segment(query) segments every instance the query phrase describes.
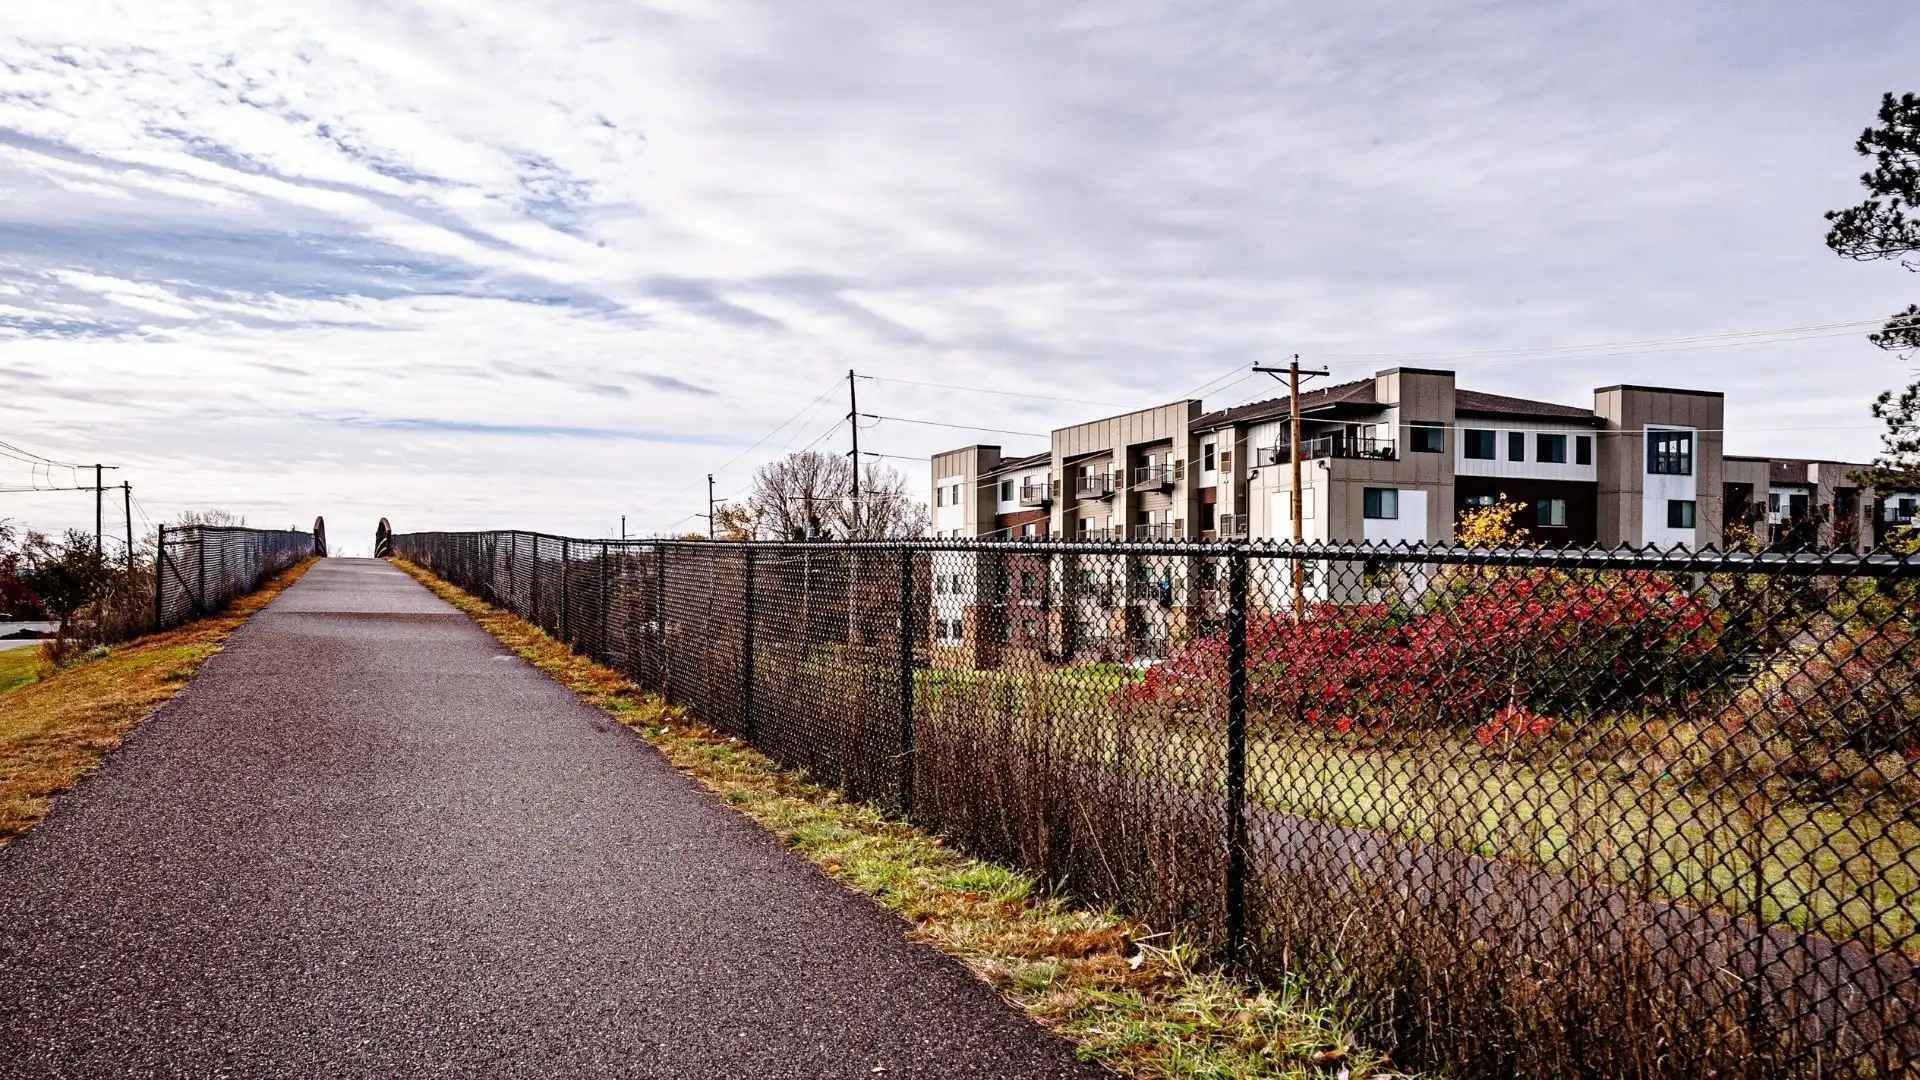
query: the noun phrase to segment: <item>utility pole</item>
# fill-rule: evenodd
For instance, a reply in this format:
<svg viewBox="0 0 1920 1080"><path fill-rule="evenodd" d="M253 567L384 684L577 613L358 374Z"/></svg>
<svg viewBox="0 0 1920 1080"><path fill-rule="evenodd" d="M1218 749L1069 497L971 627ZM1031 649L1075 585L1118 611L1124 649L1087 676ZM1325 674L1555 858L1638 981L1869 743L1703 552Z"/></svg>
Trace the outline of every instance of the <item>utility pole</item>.
<svg viewBox="0 0 1920 1080"><path fill-rule="evenodd" d="M103 498L104 494L103 477L104 467L98 463L94 466L96 473L96 560L103 558L103 541L104 521Z"/></svg>
<svg viewBox="0 0 1920 1080"><path fill-rule="evenodd" d="M129 482L122 482L125 515L127 551L127 569L130 577L134 571L135 563L134 533L131 518L131 490Z"/></svg>
<svg viewBox="0 0 1920 1080"><path fill-rule="evenodd" d="M855 371L849 368L848 375L849 400L850 404L849 421L851 435L852 491L852 539L860 535L862 497L860 472L861 460L858 435L859 430Z"/></svg>
<svg viewBox="0 0 1920 1080"><path fill-rule="evenodd" d="M620 540L624 543L627 537L626 522L626 516L621 514L620 523Z"/></svg>
<svg viewBox="0 0 1920 1080"><path fill-rule="evenodd" d="M1303 375L1310 377L1330 375L1328 370L1301 371L1299 356L1296 352L1285 371L1288 378L1290 401L1289 411L1291 475L1291 509L1292 523L1291 538L1296 547L1304 542L1303 511L1303 456L1300 398L1300 382ZM1304 607L1304 562L1297 557L1293 562L1293 611L1296 618L1300 617ZM1279 377L1281 370L1255 365L1253 370Z"/></svg>
<svg viewBox="0 0 1920 1080"><path fill-rule="evenodd" d="M709 523L709 541L716 539L716 522L714 488L714 474L709 473L708 477L709 499L709 510L706 516Z"/></svg>

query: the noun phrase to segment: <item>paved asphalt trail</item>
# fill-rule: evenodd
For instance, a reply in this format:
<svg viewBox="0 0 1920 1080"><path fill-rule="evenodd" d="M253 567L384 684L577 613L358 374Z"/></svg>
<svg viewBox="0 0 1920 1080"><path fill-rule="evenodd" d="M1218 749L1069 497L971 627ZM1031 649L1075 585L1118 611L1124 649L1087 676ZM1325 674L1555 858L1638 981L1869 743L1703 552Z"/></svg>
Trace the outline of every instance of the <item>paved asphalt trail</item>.
<svg viewBox="0 0 1920 1080"><path fill-rule="evenodd" d="M904 923L838 886L676 772L641 740L504 650L474 623L389 566L371 560L325 560L239 631L183 692L28 833L0 851L0 1076L471 1077L1100 1077L943 955L903 940Z"/></svg>

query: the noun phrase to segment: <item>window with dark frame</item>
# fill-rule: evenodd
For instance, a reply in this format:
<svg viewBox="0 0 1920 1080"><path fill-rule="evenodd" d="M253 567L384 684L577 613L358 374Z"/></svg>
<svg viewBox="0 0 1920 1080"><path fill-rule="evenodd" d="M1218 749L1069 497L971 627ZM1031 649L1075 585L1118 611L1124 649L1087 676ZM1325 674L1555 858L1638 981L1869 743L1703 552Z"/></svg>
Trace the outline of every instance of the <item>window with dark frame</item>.
<svg viewBox="0 0 1920 1080"><path fill-rule="evenodd" d="M1693 431L1657 430L1648 429L1647 434L1647 473L1657 475L1693 475Z"/></svg>
<svg viewBox="0 0 1920 1080"><path fill-rule="evenodd" d="M1696 503L1692 500L1668 500L1668 527L1674 529L1691 529L1695 527L1696 513Z"/></svg>
<svg viewBox="0 0 1920 1080"><path fill-rule="evenodd" d="M1536 501L1536 523L1539 527L1564 528L1567 523L1567 501L1563 498L1543 498Z"/></svg>
<svg viewBox="0 0 1920 1080"><path fill-rule="evenodd" d="M1009 478L1002 481L1000 487L1000 493L999 498L1001 502L1013 502L1015 485L1013 480Z"/></svg>
<svg viewBox="0 0 1920 1080"><path fill-rule="evenodd" d="M1203 444L1203 471L1213 471L1217 468L1216 447L1213 443Z"/></svg>
<svg viewBox="0 0 1920 1080"><path fill-rule="evenodd" d="M1410 425L1411 447L1412 452L1433 453L1444 453L1444 425L1432 422L1415 422Z"/></svg>
<svg viewBox="0 0 1920 1080"><path fill-rule="evenodd" d="M1575 464L1580 465L1588 465L1592 464L1593 437L1583 435L1575 437Z"/></svg>
<svg viewBox="0 0 1920 1080"><path fill-rule="evenodd" d="M1485 429L1468 429L1463 432L1463 453L1466 458L1478 460L1493 460L1496 455L1494 431Z"/></svg>
<svg viewBox="0 0 1920 1080"><path fill-rule="evenodd" d="M1539 433L1536 442L1536 460L1542 463L1564 464L1567 460L1567 436L1563 434Z"/></svg>
<svg viewBox="0 0 1920 1080"><path fill-rule="evenodd" d="M1372 520L1396 520L1398 516L1398 489L1365 488L1363 492L1363 517Z"/></svg>
<svg viewBox="0 0 1920 1080"><path fill-rule="evenodd" d="M1513 461L1525 461L1525 432L1508 432L1508 460Z"/></svg>

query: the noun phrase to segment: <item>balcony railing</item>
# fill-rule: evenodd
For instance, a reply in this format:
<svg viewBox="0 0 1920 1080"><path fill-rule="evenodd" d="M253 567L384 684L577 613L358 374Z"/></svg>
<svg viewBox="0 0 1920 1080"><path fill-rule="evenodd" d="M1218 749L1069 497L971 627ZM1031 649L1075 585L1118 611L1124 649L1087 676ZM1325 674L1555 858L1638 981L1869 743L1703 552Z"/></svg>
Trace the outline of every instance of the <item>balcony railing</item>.
<svg viewBox="0 0 1920 1080"><path fill-rule="evenodd" d="M1183 465L1153 465L1133 468L1131 475L1131 486L1133 490L1166 490L1172 488L1182 477Z"/></svg>
<svg viewBox="0 0 1920 1080"><path fill-rule="evenodd" d="M1102 541L1114 539L1116 530L1109 528L1082 528L1075 535L1078 540L1087 541Z"/></svg>
<svg viewBox="0 0 1920 1080"><path fill-rule="evenodd" d="M1301 460L1332 458L1371 460L1395 460L1397 456L1396 443L1392 440L1351 436L1343 434L1332 434L1303 441L1304 453ZM1260 463L1267 465L1287 464L1293 460L1291 444L1282 444L1258 449Z"/></svg>
<svg viewBox="0 0 1920 1080"><path fill-rule="evenodd" d="M1051 503L1052 499L1050 487L1045 484L1023 484L1019 490L1018 503L1023 507L1044 507Z"/></svg>
<svg viewBox="0 0 1920 1080"><path fill-rule="evenodd" d="M1080 475L1077 479L1075 489L1077 498L1111 498L1114 492L1112 475L1105 473Z"/></svg>
<svg viewBox="0 0 1920 1080"><path fill-rule="evenodd" d="M1170 540L1176 538L1173 523L1154 523L1152 524L1134 524L1132 531L1131 538L1141 540Z"/></svg>
<svg viewBox="0 0 1920 1080"><path fill-rule="evenodd" d="M1221 514L1218 519L1217 537L1221 539L1246 539L1249 535L1249 524L1247 515L1227 514Z"/></svg>

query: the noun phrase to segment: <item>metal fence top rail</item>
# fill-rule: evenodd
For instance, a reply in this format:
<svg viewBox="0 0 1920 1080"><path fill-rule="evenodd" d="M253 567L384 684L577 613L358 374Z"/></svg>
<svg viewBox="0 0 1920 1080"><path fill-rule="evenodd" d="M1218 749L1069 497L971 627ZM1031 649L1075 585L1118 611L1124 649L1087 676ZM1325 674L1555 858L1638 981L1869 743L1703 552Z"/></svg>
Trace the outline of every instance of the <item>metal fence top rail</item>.
<svg viewBox="0 0 1920 1080"><path fill-rule="evenodd" d="M206 532L281 535L299 535L312 536L310 532L296 528L281 530L240 525L180 524L169 523L164 525L168 532L195 531Z"/></svg>
<svg viewBox="0 0 1920 1080"><path fill-rule="evenodd" d="M614 539L573 537L528 530L504 529L396 534L393 540L509 536L568 543L587 550L651 551L655 549L748 550L775 552L963 552L1038 555L1085 555L1219 557L1240 553L1252 558L1295 558L1318 561L1542 568L1570 570L1637 570L1694 573L1744 573L1793 576L1842 576L1884 578L1920 578L1920 555L1902 555L1881 549L1868 554L1765 550L1757 553L1700 549L1619 546L1612 548L1474 548L1443 544L1345 542L1339 543L1268 540L1079 540L1044 538L991 540L961 539L754 541L687 539Z"/></svg>

